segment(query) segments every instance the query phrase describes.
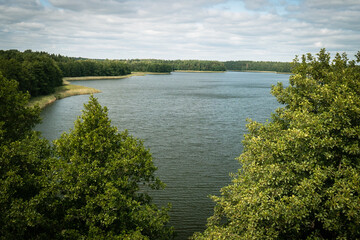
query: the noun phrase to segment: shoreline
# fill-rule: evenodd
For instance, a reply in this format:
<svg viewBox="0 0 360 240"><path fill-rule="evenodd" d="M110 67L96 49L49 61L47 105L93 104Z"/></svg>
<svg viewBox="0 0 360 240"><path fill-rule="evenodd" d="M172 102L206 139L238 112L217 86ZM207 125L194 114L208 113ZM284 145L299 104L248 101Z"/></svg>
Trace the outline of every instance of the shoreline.
<svg viewBox="0 0 360 240"><path fill-rule="evenodd" d="M114 76L96 76L74 77L63 77L63 85L56 88L54 93L47 95L35 97L30 99L28 105L30 107L37 105L42 109L54 102L61 99L68 97L79 95L85 95L89 94L100 93L101 91L97 89L78 85L70 84L71 81L91 80L110 79L120 79L129 78L134 76L157 75L167 75L172 73L167 73L145 72L134 72L128 75Z"/></svg>
<svg viewBox="0 0 360 240"><path fill-rule="evenodd" d="M135 76L155 75L168 75L172 73L168 72L170 73L164 72L166 73L150 72L133 72L133 73L125 75L115 76L92 76L74 77L64 77L63 80L66 81L73 81L92 80L98 80L105 79L103 80L112 79L122 79L129 78Z"/></svg>
<svg viewBox="0 0 360 240"><path fill-rule="evenodd" d="M50 104L56 101L67 97L79 95L83 95L96 93L100 93L101 91L97 89L78 85L75 85L64 82L64 85L56 88L55 93L54 93L47 95L35 97L30 99L28 104L29 108L37 105L42 109L43 109Z"/></svg>
<svg viewBox="0 0 360 240"><path fill-rule="evenodd" d="M207 71L191 70L174 70L174 72L190 73L223 73L227 71Z"/></svg>
<svg viewBox="0 0 360 240"><path fill-rule="evenodd" d="M273 71L257 70L227 70L230 72L247 72L262 73L269 73L284 74L293 74L290 72L281 72Z"/></svg>

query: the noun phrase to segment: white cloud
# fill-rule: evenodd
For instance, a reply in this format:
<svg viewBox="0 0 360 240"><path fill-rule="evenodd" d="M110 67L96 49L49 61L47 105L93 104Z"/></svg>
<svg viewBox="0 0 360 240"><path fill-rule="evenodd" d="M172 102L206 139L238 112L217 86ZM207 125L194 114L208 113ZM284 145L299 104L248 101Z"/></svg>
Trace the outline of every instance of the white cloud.
<svg viewBox="0 0 360 240"><path fill-rule="evenodd" d="M318 1L268 0L245 1L223 0L181 0L177 1L163 0L95 0L81 1L59 0L20 0L0 1L0 45L3 49L16 48L22 50L29 49L46 51L71 56L79 56L95 58L151 58L174 59L202 59L235 60L239 59L260 60L274 60L291 61L295 55L310 52L318 52L320 47L325 47L330 51L347 51L352 55L360 49L360 3L353 1L322 0Z"/></svg>

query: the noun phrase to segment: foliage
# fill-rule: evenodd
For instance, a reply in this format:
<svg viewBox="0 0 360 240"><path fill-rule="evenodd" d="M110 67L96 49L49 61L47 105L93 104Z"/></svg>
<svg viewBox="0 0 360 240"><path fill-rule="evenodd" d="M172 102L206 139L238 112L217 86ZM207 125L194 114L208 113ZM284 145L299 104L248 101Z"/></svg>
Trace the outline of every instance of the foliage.
<svg viewBox="0 0 360 240"><path fill-rule="evenodd" d="M156 168L152 161L151 155L141 142L124 132L118 133L116 128L111 126L106 107L102 108L95 97L91 97L89 103L85 105L85 110L80 118L75 123L75 127L68 133L64 133L58 140L54 141L55 153L58 158L58 164L55 169L56 175L51 190L58 199L55 205L58 222L57 226L62 238L119 239L127 238L148 239L171 239L173 229L165 226L168 221L167 208L159 209L153 204L147 191L151 189L159 189L163 187L163 183L154 175Z"/></svg>
<svg viewBox="0 0 360 240"><path fill-rule="evenodd" d="M64 77L70 77L93 76L119 76L124 75L132 73L131 72L129 65L122 61L116 60L101 60L79 59L79 60L72 58L68 58L64 57L58 62L59 66L63 73Z"/></svg>
<svg viewBox="0 0 360 240"><path fill-rule="evenodd" d="M196 60L195 60L173 60L175 61L171 61L174 70L184 70L203 71L226 71L226 69L224 63L217 61Z"/></svg>
<svg viewBox="0 0 360 240"><path fill-rule="evenodd" d="M36 124L40 122L39 113L40 111L38 107L32 108L26 107L27 104L30 97L28 93L22 93L18 91L18 83L14 80L9 80L3 76L0 71L0 127L3 132L2 138L0 138L0 145L17 140L25 136Z"/></svg>
<svg viewBox="0 0 360 240"><path fill-rule="evenodd" d="M285 107L278 109L272 117L272 121L265 124L250 122L247 127L249 131L244 140L244 151L239 158L242 167L231 184L223 188L221 197L212 197L216 202L215 213L208 221L208 227L204 233L196 233L194 239L360 239L360 88L360 70L354 61L348 61L346 54L337 54L332 62L329 55L323 48L315 57L310 54L303 56L301 62L296 58L294 62L293 74L290 78L290 87L284 88L280 83L272 88L272 92Z"/></svg>
<svg viewBox="0 0 360 240"><path fill-rule="evenodd" d="M286 72L291 72L291 64L288 62L280 62L260 61L228 61L224 62L226 69L227 70L232 71L230 70L237 71L265 71Z"/></svg>
<svg viewBox="0 0 360 240"><path fill-rule="evenodd" d="M36 96L49 94L54 92L55 87L62 85L62 73L55 61L50 56L50 55L44 52L33 52L29 50L22 53L16 50L10 50L6 51L0 50L0 70L7 79L16 80L19 84L19 90L24 92L28 91L32 97Z"/></svg>
<svg viewBox="0 0 360 240"><path fill-rule="evenodd" d="M144 59L134 59L132 60L127 60L126 63L128 63L132 72L159 72L168 73L174 70L171 64L166 61L162 60Z"/></svg>
<svg viewBox="0 0 360 240"><path fill-rule="evenodd" d="M42 205L43 202L40 193L46 184L49 167L49 157L51 152L47 141L39 138L39 134L32 131L31 129L35 124L39 122L39 108L27 108L27 102L29 98L29 94L25 94L17 91L18 83L14 80L8 80L0 74L0 108L1 112L0 119L0 207L1 211L0 218L0 239L31 239L35 236L41 238L41 231L44 232L44 228L48 222L45 215L41 213Z"/></svg>

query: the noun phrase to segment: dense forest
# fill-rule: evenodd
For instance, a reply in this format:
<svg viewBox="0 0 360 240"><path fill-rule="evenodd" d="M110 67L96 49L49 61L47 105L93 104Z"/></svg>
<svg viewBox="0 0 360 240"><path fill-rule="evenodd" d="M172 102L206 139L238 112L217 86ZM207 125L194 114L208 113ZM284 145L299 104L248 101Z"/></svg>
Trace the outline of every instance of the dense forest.
<svg viewBox="0 0 360 240"><path fill-rule="evenodd" d="M16 80L19 85L19 89L24 92L28 91L33 96L45 95L54 92L55 87L62 85L62 72L55 60L48 54L44 52L32 52L30 49L24 52L20 52L16 50L10 50L6 51L0 50L0 71L5 78Z"/></svg>
<svg viewBox="0 0 360 240"><path fill-rule="evenodd" d="M272 93L282 105L271 117L271 121L263 123L252 121L247 125L248 131L243 142L244 149L239 158L240 166L237 174L233 176L232 183L222 188L221 195L211 197L217 203L204 232L193 234L194 239L360 239L360 65L360 51L354 60L349 61L346 54L337 54L332 61L330 54L323 49L315 56L308 54L294 60L289 86L285 87L280 83L272 88ZM82 114L75 122L73 128L54 141L52 145L32 129L40 120L38 107L28 107L29 93L20 91L20 82L16 78L16 70L25 76L33 77L52 71L61 74L56 61L46 53L3 51L1 55L1 72L5 72L11 79L0 73L0 239L173 239L174 229L168 225L170 206L158 209L147 192L162 189L165 185L155 176L156 167L149 152L139 140L111 125L107 110L92 95ZM87 61L82 58L75 61Z"/></svg>
<svg viewBox="0 0 360 240"><path fill-rule="evenodd" d="M61 61L57 62L62 72L64 77L71 77L94 76L120 76L132 73L128 65L122 61L116 60L76 60L70 58L66 61Z"/></svg>
<svg viewBox="0 0 360 240"><path fill-rule="evenodd" d="M174 71L175 70L183 70L202 71L227 71L223 62L215 61L195 60L173 60L175 61L170 61L173 66Z"/></svg>
<svg viewBox="0 0 360 240"><path fill-rule="evenodd" d="M291 63L287 62L280 62L260 61L226 61L224 63L226 70L231 71L272 71L277 72L290 73L291 71Z"/></svg>

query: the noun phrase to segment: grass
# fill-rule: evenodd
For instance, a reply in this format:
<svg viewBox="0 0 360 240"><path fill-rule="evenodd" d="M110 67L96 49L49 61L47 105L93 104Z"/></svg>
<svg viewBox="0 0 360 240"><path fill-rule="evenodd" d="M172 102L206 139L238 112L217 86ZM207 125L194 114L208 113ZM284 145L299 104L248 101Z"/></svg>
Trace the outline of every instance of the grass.
<svg viewBox="0 0 360 240"><path fill-rule="evenodd" d="M64 78L65 81L69 81L88 80L92 80L109 79L122 79L131 77L136 76L155 75L160 75L169 74L171 73L166 73L148 72L133 72L133 73L125 75L117 76L94 76L76 77L68 77Z"/></svg>
<svg viewBox="0 0 360 240"><path fill-rule="evenodd" d="M59 99L77 95L82 95L87 94L98 93L101 91L96 89L77 85L68 84L68 82L64 80L64 85L56 88L55 92L53 94L31 98L29 102L29 106L33 106L38 105L41 109L54 102Z"/></svg>

